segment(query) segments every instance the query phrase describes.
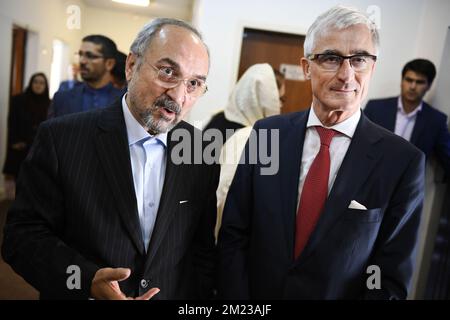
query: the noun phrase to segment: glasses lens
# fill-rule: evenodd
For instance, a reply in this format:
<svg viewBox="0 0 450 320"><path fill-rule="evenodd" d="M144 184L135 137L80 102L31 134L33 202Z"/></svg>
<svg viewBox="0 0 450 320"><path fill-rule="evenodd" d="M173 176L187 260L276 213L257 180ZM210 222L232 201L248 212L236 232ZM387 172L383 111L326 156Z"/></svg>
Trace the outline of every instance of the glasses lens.
<svg viewBox="0 0 450 320"><path fill-rule="evenodd" d="M198 96L202 95L205 91L205 88L206 86L204 82L198 79L191 79L186 81L186 87L187 93L193 96Z"/></svg>
<svg viewBox="0 0 450 320"><path fill-rule="evenodd" d="M319 55L317 59L319 64L325 69L328 70L337 70L340 66L342 62L342 57L336 55L330 54L321 54L323 55Z"/></svg>
<svg viewBox="0 0 450 320"><path fill-rule="evenodd" d="M204 81L195 78L184 80L177 77L173 74L174 72L172 68L168 67L163 67L158 70L158 78L157 76L158 84L161 86L168 89L176 87L180 82L184 82L187 94L194 97L200 96L206 92L206 85Z"/></svg>
<svg viewBox="0 0 450 320"><path fill-rule="evenodd" d="M360 56L351 57L350 62L352 66L355 71L363 71L367 69L369 65L369 63L373 61L369 56L360 55Z"/></svg>
<svg viewBox="0 0 450 320"><path fill-rule="evenodd" d="M83 57L88 60L92 60L100 58L102 58L102 56L101 55L97 55L90 52L85 52L79 51L77 54L79 59L83 58Z"/></svg>
<svg viewBox="0 0 450 320"><path fill-rule="evenodd" d="M176 86L178 83L178 78L172 73L174 72L172 68L167 67L163 67L158 70L158 79L163 82L170 86Z"/></svg>

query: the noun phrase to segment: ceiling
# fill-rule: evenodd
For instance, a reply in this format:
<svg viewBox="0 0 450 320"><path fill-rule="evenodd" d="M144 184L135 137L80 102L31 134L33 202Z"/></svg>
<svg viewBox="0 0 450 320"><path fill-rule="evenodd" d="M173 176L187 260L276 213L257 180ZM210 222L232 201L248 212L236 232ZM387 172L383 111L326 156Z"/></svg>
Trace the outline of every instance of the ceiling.
<svg viewBox="0 0 450 320"><path fill-rule="evenodd" d="M150 0L150 6L146 7L142 7L134 6L113 2L110 0L83 0L86 5L92 7L100 8L128 13L153 17L164 17L181 19L190 21L192 18L192 11L194 0Z"/></svg>

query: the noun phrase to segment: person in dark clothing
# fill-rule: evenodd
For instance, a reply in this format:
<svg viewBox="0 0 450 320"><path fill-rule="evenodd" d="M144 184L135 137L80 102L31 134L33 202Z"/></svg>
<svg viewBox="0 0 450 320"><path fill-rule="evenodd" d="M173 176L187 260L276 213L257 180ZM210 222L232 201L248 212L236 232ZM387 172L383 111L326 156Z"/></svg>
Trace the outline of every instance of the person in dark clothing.
<svg viewBox="0 0 450 320"><path fill-rule="evenodd" d="M8 186L7 194L13 194L14 182L18 175L21 164L25 158L34 139L39 124L46 119L48 110L50 104L48 80L44 73L35 73L31 78L28 86L23 93L12 97L8 120L8 143L6 159L3 169L3 173Z"/></svg>
<svg viewBox="0 0 450 320"><path fill-rule="evenodd" d="M126 88L127 84L125 72L125 67L127 56L125 53L118 51L116 55L116 63L114 67L111 72L112 79L112 83L115 88L118 89L122 90Z"/></svg>
<svg viewBox="0 0 450 320"><path fill-rule="evenodd" d="M103 35L90 35L83 38L78 53L81 77L83 81L80 85L74 86L70 91L60 91L55 94L48 113L48 118L54 118L70 114L92 110L96 109L105 108L113 103L121 97L126 91L114 87L111 81L112 77L111 72L116 63L117 46L113 40Z"/></svg>
<svg viewBox="0 0 450 320"><path fill-rule="evenodd" d="M364 112L369 119L375 123L393 132L413 144L423 152L428 159L431 155L435 155L445 171L447 177L450 177L450 134L448 128L448 119L447 115L424 101L424 97L431 87L436 74L436 69L434 65L431 61L424 59L414 59L406 64L402 69L401 91L400 96L386 98L382 99L370 100L367 104Z"/></svg>

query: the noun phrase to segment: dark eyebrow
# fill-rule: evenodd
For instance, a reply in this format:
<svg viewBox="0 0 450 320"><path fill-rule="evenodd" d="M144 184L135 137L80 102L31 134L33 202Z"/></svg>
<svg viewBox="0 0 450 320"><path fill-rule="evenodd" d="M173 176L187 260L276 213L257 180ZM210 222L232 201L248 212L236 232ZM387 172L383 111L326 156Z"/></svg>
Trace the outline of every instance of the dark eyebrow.
<svg viewBox="0 0 450 320"><path fill-rule="evenodd" d="M180 72L180 67L179 63L178 63L173 60L169 58L163 58L159 60L158 59L157 63L160 64L166 63L170 65L172 67L178 72ZM203 81L206 81L206 76L202 75L195 75L194 77Z"/></svg>
<svg viewBox="0 0 450 320"><path fill-rule="evenodd" d="M415 82L421 84L425 83L428 81L424 79L416 79L406 76L405 75L404 80L405 80L409 82Z"/></svg>

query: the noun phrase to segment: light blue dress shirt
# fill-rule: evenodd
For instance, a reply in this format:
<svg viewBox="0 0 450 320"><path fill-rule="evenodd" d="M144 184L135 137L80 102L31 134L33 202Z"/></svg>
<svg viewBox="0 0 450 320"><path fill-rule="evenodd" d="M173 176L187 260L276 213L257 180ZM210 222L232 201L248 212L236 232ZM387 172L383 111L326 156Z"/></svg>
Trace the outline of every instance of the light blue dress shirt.
<svg viewBox="0 0 450 320"><path fill-rule="evenodd" d="M397 115L396 117L395 134L396 134L402 137L408 141L410 141L417 117L417 114L422 110L423 106L423 102L421 102L419 106L413 111L408 114L404 111L404 109L401 98L400 96L398 99Z"/></svg>
<svg viewBox="0 0 450 320"><path fill-rule="evenodd" d="M139 123L130 112L125 99L125 94L122 100L122 105L128 137L133 179L137 204L142 236L146 250L147 250L154 227L158 211L165 175L167 151L167 133L151 136Z"/></svg>

